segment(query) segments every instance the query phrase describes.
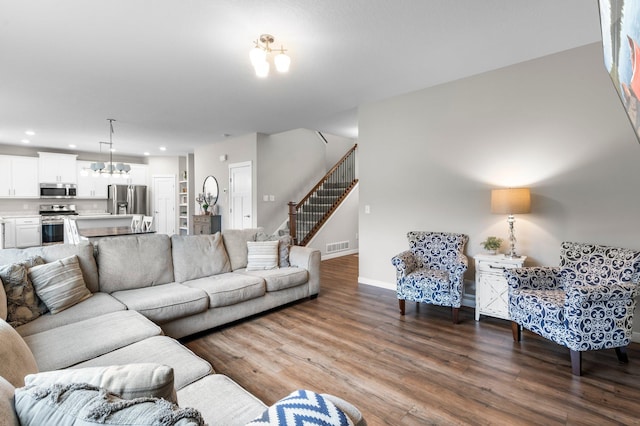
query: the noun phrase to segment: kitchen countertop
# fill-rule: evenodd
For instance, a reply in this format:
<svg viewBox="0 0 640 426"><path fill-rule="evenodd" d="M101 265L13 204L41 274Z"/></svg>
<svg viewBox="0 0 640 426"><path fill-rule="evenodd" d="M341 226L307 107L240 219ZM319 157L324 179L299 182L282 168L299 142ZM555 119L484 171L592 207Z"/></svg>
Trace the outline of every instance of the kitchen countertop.
<svg viewBox="0 0 640 426"><path fill-rule="evenodd" d="M114 215L107 213L102 213L100 214L96 213L92 213L86 214L80 213L78 216L74 216L73 219L77 220L81 220L104 219L130 219L134 216L130 214L128 215Z"/></svg>

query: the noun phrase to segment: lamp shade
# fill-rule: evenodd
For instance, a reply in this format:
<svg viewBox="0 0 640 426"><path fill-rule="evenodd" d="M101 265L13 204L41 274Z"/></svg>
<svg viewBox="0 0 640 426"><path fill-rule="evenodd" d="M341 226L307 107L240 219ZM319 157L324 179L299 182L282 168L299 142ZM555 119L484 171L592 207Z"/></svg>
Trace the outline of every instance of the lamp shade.
<svg viewBox="0 0 640 426"><path fill-rule="evenodd" d="M495 189L491 191L491 209L492 213L501 214L516 214L529 213L531 209L530 194L529 188L509 188L507 189Z"/></svg>

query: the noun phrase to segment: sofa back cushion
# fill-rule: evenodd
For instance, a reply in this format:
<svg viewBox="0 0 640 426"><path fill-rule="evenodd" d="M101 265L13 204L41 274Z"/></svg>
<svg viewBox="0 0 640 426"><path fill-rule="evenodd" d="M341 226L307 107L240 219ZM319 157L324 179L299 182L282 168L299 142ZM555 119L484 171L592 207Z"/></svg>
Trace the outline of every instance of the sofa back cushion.
<svg viewBox="0 0 640 426"><path fill-rule="evenodd" d="M210 276L231 271L231 265L220 233L216 233L212 235L195 235L187 236L173 235L171 239L172 253L175 281L180 283L191 280Z"/></svg>
<svg viewBox="0 0 640 426"><path fill-rule="evenodd" d="M105 238L99 241L97 258L98 262L100 290L107 293L140 288L169 283L174 281L173 266L171 248L171 241L169 236L160 234Z"/></svg>
<svg viewBox="0 0 640 426"><path fill-rule="evenodd" d="M6 294L4 289L4 285L1 279L0 280L0 319L5 320L6 322L8 313L7 308L7 299Z"/></svg>
<svg viewBox="0 0 640 426"><path fill-rule="evenodd" d="M262 228L249 228L245 229L227 229L222 231L223 240L230 262L233 271L247 267L248 252L247 245L247 241L256 241L256 236L258 232L262 231Z"/></svg>
<svg viewBox="0 0 640 426"><path fill-rule="evenodd" d="M15 387L19 387L24 386L24 377L28 374L38 373L38 367L35 359L31 351L25 342L15 329L6 322L0 319L0 375Z"/></svg>
<svg viewBox="0 0 640 426"><path fill-rule="evenodd" d="M21 262L25 259L36 256L41 256L46 263L76 255L78 259L87 288L93 293L99 291L99 283L97 266L94 256L94 248L92 244L84 242L78 245L68 244L62 244L22 249L8 249L0 250L0 265Z"/></svg>

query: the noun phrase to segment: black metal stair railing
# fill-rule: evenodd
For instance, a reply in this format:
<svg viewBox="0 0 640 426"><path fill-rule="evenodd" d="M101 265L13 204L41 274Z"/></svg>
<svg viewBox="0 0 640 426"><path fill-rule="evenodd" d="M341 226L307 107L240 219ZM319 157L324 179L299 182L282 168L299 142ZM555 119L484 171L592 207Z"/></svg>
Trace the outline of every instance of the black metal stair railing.
<svg viewBox="0 0 640 426"><path fill-rule="evenodd" d="M290 233L296 245L306 245L344 199L355 185L357 183L355 162L356 158L355 154L357 143L342 158L314 187L299 203L289 202L289 227Z"/></svg>

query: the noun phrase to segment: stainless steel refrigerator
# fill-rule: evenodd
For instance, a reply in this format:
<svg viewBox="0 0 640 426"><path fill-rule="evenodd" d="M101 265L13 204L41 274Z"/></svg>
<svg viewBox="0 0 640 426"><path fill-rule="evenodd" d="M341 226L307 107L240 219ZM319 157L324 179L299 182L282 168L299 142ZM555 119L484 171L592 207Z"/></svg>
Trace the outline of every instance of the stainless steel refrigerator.
<svg viewBox="0 0 640 426"><path fill-rule="evenodd" d="M108 186L108 196L107 211L112 214L138 214L147 215L147 187L144 185L135 185L113 184Z"/></svg>

